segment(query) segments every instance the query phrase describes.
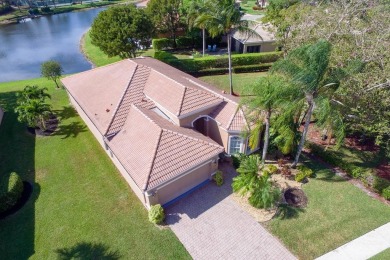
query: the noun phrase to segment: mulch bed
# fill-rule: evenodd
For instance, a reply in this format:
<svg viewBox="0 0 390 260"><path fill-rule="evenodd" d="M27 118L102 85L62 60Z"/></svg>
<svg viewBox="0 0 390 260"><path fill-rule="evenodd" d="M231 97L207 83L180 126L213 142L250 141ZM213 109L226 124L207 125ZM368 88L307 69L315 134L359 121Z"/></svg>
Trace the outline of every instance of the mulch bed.
<svg viewBox="0 0 390 260"><path fill-rule="evenodd" d="M288 188L284 193L284 197L287 204L294 207L305 208L307 205L308 200L307 197L303 191L303 190L296 188Z"/></svg>
<svg viewBox="0 0 390 260"><path fill-rule="evenodd" d="M377 175L378 176L382 178L386 179L390 181L390 163L385 161L381 165L377 167L376 171Z"/></svg>
<svg viewBox="0 0 390 260"><path fill-rule="evenodd" d="M57 128L59 123L58 117L57 119L56 115L52 114L46 121L46 130L44 131L39 128L30 128L30 127L27 129L29 133L39 136L47 136L51 135Z"/></svg>
<svg viewBox="0 0 390 260"><path fill-rule="evenodd" d="M17 203L12 207L9 209L5 211L0 213L0 219L3 219L10 215L14 214L15 213L23 207L27 202L31 196L33 191L33 185L28 182L24 181L23 184L23 191L21 197Z"/></svg>

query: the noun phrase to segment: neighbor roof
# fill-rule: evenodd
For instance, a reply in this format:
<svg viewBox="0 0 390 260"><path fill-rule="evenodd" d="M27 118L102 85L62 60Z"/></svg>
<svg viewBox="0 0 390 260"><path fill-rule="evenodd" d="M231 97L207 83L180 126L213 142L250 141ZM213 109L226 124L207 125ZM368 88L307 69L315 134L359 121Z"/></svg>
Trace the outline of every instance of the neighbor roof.
<svg viewBox="0 0 390 260"><path fill-rule="evenodd" d="M237 40L241 42L246 44L251 43L272 42L274 42L275 38L274 34L269 31L269 29L270 25L265 25L261 23L255 23L255 25L251 26L253 30L258 34L254 35L237 31L234 33L232 37Z"/></svg>
<svg viewBox="0 0 390 260"><path fill-rule="evenodd" d="M209 138L191 129L188 129L177 126L161 117L154 112L150 110L131 105L127 119L123 127L108 143L109 147L114 153L140 189L145 190L149 190L179 175L189 169L216 156L225 149Z"/></svg>

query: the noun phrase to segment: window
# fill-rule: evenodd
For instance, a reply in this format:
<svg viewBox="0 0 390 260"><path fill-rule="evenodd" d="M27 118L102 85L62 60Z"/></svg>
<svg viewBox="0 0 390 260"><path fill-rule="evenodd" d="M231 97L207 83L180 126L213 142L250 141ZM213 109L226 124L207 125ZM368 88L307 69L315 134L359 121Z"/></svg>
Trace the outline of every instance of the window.
<svg viewBox="0 0 390 260"><path fill-rule="evenodd" d="M260 52L260 50L261 46L259 45L255 46L247 46L247 53L256 53Z"/></svg>
<svg viewBox="0 0 390 260"><path fill-rule="evenodd" d="M229 154L234 154L242 152L242 148L243 140L238 136L230 136L229 141Z"/></svg>

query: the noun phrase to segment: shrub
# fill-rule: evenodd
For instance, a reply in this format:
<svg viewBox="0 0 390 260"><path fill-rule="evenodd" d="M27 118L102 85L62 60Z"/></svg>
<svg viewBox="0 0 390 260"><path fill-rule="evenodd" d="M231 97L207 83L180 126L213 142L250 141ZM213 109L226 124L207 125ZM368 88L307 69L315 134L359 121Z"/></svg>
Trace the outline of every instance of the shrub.
<svg viewBox="0 0 390 260"><path fill-rule="evenodd" d="M151 207L148 214L149 221L155 224L161 224L165 218L165 215L163 207L159 204L151 206Z"/></svg>
<svg viewBox="0 0 390 260"><path fill-rule="evenodd" d="M281 174L285 177L289 177L291 174L291 169L286 165L284 165L281 170Z"/></svg>
<svg viewBox="0 0 390 260"><path fill-rule="evenodd" d="M176 40L177 47L180 48L191 48L195 46L193 45L196 45L195 39L192 38L187 36L179 36Z"/></svg>
<svg viewBox="0 0 390 260"><path fill-rule="evenodd" d="M379 193L381 194L383 190L388 188L389 186L390 188L390 181L387 180L383 178L376 176L374 179L373 185L373 189Z"/></svg>
<svg viewBox="0 0 390 260"><path fill-rule="evenodd" d="M22 194L23 190L23 183L20 177L17 173L13 172L12 172L9 177L7 181L3 181L0 185L0 212L3 212L7 210L16 204L20 198Z"/></svg>
<svg viewBox="0 0 390 260"><path fill-rule="evenodd" d="M162 51L156 51L154 54L154 58L159 60L162 61L170 60L171 59L175 59L174 54L173 56L170 52Z"/></svg>
<svg viewBox="0 0 390 260"><path fill-rule="evenodd" d="M29 14L34 15L38 15L40 12L38 8L32 8L34 9L29 9L28 12Z"/></svg>
<svg viewBox="0 0 390 260"><path fill-rule="evenodd" d="M228 68L212 68L208 69L205 69L197 71L199 72L194 72L195 75L199 76L203 76L220 75L227 74L228 72Z"/></svg>
<svg viewBox="0 0 390 260"><path fill-rule="evenodd" d="M41 7L41 12L46 13L47 13L51 12L51 8L48 6L44 6L46 7Z"/></svg>
<svg viewBox="0 0 390 260"><path fill-rule="evenodd" d="M278 172L278 170L277 166L271 164L267 166L267 170L270 174L274 174Z"/></svg>
<svg viewBox="0 0 390 260"><path fill-rule="evenodd" d="M390 200L390 186L388 187L384 189L383 189L381 194L385 199Z"/></svg>
<svg viewBox="0 0 390 260"><path fill-rule="evenodd" d="M307 177L305 173L306 172L298 172L295 176L295 181L300 182L301 182Z"/></svg>
<svg viewBox="0 0 390 260"><path fill-rule="evenodd" d="M236 153L238 154L235 154L231 156L232 158L232 163L234 168L237 169L239 168L242 160L247 157L245 154L241 153Z"/></svg>
<svg viewBox="0 0 390 260"><path fill-rule="evenodd" d="M351 171L350 169L351 175L351 177L356 178L360 178L366 171L366 169L361 167L353 167Z"/></svg>
<svg viewBox="0 0 390 260"><path fill-rule="evenodd" d="M281 194L280 190L272 186L272 184L269 180L269 176L265 175L260 177L259 177L257 182L255 183L255 187L253 191L248 199L249 204L256 208L263 208L268 209L274 207L276 203L280 198Z"/></svg>
<svg viewBox="0 0 390 260"><path fill-rule="evenodd" d="M272 63L262 63L264 64L247 65L237 66L233 67L233 72L236 73L244 73L255 72L268 71L269 69L272 65Z"/></svg>
<svg viewBox="0 0 390 260"><path fill-rule="evenodd" d="M313 175L313 171L308 167L304 165L299 165L297 168L299 172L299 173L303 173L305 177L312 177Z"/></svg>
<svg viewBox="0 0 390 260"><path fill-rule="evenodd" d="M215 182L217 186L222 186L224 182L223 174L222 171L218 170L213 176L214 177L212 177Z"/></svg>
<svg viewBox="0 0 390 260"><path fill-rule="evenodd" d="M172 47L173 44L171 39L165 38L161 38L157 39L153 39L152 41L152 45L154 50L158 51Z"/></svg>

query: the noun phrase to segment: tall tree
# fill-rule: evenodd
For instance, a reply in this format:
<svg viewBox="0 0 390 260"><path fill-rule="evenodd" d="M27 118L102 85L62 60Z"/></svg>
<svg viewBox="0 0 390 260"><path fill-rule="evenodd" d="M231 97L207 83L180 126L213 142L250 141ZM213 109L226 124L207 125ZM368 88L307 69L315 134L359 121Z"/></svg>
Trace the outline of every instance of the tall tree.
<svg viewBox="0 0 390 260"><path fill-rule="evenodd" d="M192 0L188 8L187 17L189 28L196 27L200 28L202 31L202 53L203 57L205 55L206 43L206 35L207 21L203 21L201 22L196 19L201 15L205 13L207 13L208 9L206 4L206 0L194 0L193 2Z"/></svg>
<svg viewBox="0 0 390 260"><path fill-rule="evenodd" d="M182 26L181 16L182 0L150 0L147 5L146 9L153 22L156 29L160 32L169 32L173 41L173 47L176 48L176 41L178 29Z"/></svg>
<svg viewBox="0 0 390 260"><path fill-rule="evenodd" d="M208 12L202 14L197 18L196 23L199 24L207 24L208 31L213 38L220 35L226 35L227 39L228 56L229 66L229 78L230 94L233 95L234 93L233 89L232 76L231 46L231 42L232 34L236 31L250 35L258 35L249 26L250 21L242 20L243 13L241 13L234 0L208 0L207 3Z"/></svg>
<svg viewBox="0 0 390 260"><path fill-rule="evenodd" d="M276 72L287 77L293 85L297 86L306 102L307 108L305 115L305 122L303 131L292 167L296 167L300 157L306 138L313 112L316 106L316 100L320 98L331 98L331 95L338 85L337 80L333 83L329 66L329 60L331 52L331 46L327 41L321 40L317 42L318 43L305 45L290 52L284 60L280 60L274 64L272 71Z"/></svg>
<svg viewBox="0 0 390 260"><path fill-rule="evenodd" d="M259 142L259 137L263 129L263 123L265 124L264 141L261 162L264 166L270 140L270 123L272 114L284 103L289 102L290 98L290 89L283 79L274 75L270 75L265 77L261 77L252 85L245 87L242 95L243 97L241 102L245 107L245 112L249 121L254 123L254 127L252 127L250 135L250 145L256 148Z"/></svg>
<svg viewBox="0 0 390 260"><path fill-rule="evenodd" d="M110 7L106 10L99 13L92 25L90 32L90 36L93 44L97 46L110 57L118 55L122 58L129 58L136 57L136 54L139 49L148 47L150 44L150 39L153 33L153 25L148 16L143 9L137 8L133 4Z"/></svg>
<svg viewBox="0 0 390 260"><path fill-rule="evenodd" d="M362 0L340 0L336 1L322 1L312 2L302 1L284 12L284 22L289 25L290 34L283 41L284 48L287 52L304 44L313 43L321 39L327 39L332 45L332 52L329 63L331 67L351 67L355 64L354 72L347 79L342 81L339 89L337 99L341 101L348 113L344 113L344 121L349 132L356 132L375 138L378 144L390 154L390 116L389 87L390 61L390 52L386 50L390 44L390 5L388 0L372 0L368 1ZM277 35L278 41L282 42L281 37Z"/></svg>

